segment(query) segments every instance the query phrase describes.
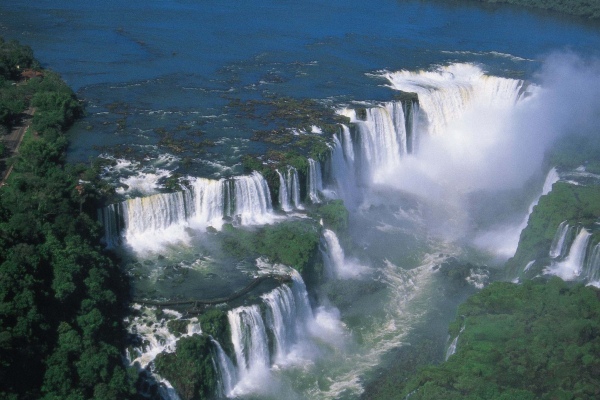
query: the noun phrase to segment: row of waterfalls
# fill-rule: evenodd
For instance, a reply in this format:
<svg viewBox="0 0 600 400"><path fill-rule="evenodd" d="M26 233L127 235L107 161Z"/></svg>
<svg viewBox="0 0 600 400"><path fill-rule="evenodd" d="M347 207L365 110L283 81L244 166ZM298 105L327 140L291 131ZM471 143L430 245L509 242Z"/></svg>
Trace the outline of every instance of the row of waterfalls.
<svg viewBox="0 0 600 400"><path fill-rule="evenodd" d="M186 190L131 199L104 208L99 213L104 225L106 242L109 246L130 245L135 251L140 243L152 245L166 238L176 240L184 236L186 229L220 228L226 222L241 225L257 225L274 222L290 213L305 209L328 198L343 199L348 208L357 207L373 185L386 185L407 159L418 158L425 137L441 136L450 124L476 105L509 108L525 100L528 89L522 80L486 76L479 67L466 64L455 64L435 72L402 72L385 74L392 89L418 94L418 99L386 102L367 107L344 108L337 112L350 118L350 125L339 125L339 132L332 136L329 157L321 161L309 159L307 171L300 171L289 165L275 170L278 178L278 194L274 200L264 177L259 173L218 180L192 178ZM271 369L282 368L300 358L311 358L311 349L317 341L338 340L343 331L339 320L328 328L320 324L316 314L328 312L309 302L305 284L299 274L292 270L293 281L262 295L257 303L234 308L227 312L234 352L228 355L215 339L213 359L220 378L221 396L234 397L258 390L255 386L266 380ZM563 224L559 228L549 254L561 276L575 275L591 281L599 279L600 245L589 245L590 232ZM323 228L322 249L328 279L358 279L368 270L358 262L346 256L334 231ZM558 175L552 170L543 194L549 192ZM306 185L302 191L301 173L305 175ZM175 350L172 345L163 351Z"/></svg>

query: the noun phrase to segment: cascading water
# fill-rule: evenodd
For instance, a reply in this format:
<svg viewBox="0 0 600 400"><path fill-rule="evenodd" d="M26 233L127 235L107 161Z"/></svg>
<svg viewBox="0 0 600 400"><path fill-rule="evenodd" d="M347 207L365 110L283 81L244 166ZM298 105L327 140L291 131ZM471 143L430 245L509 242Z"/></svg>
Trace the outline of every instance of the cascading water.
<svg viewBox="0 0 600 400"><path fill-rule="evenodd" d="M193 213L191 221L194 225L203 226L214 226L218 228L222 225L222 217L231 215L231 211L232 195L229 182L223 179L219 180L214 180L202 178L196 178L190 183L193 195L192 199Z"/></svg>
<svg viewBox="0 0 600 400"><path fill-rule="evenodd" d="M233 365L226 355L218 352L215 358L221 375L232 383L223 383L223 392L228 396L242 396L252 392L261 392L261 382L268 378L271 368L275 365L279 368L302 361L306 351L311 354L310 338L315 337L327 341L323 335L331 335L331 329L319 325L319 316L315 317L309 303L306 287L298 271L286 267L284 272L291 277L292 282L278 287L261 296L262 305L243 306L228 311L228 317L237 368L233 373L230 367Z"/></svg>
<svg viewBox="0 0 600 400"><path fill-rule="evenodd" d="M199 228L210 226L218 228L222 226L224 217L233 217L236 222L242 225L264 224L272 221L272 209L270 193L266 180L256 171L250 175L235 177L230 180L215 180L196 178L190 184L190 189L180 192L160 194L127 200L119 204L107 206L100 213L104 224L107 244L117 243L119 229L128 244L138 251L155 249L156 245L164 241L183 241L187 240L186 227Z"/></svg>
<svg viewBox="0 0 600 400"><path fill-rule="evenodd" d="M271 221L271 214L272 208L270 192L266 181L259 172L254 171L251 175L247 176L234 177L234 210L233 215L240 218L241 225L263 224Z"/></svg>
<svg viewBox="0 0 600 400"><path fill-rule="evenodd" d="M119 211L121 204L111 204L98 210L98 219L101 221L104 228L104 241L109 249L118 246L120 243L120 235L124 222L121 217L124 213Z"/></svg>
<svg viewBox="0 0 600 400"><path fill-rule="evenodd" d="M372 107L365 110L364 120L358 118L355 110L344 109L337 112L349 118L356 128L356 144L353 146L348 129L343 129L340 149L343 153L345 162L357 165L351 169L361 171L359 177L362 184L368 184L381 181L383 172L396 168L400 165L402 156L409 153L407 134L407 120L402 103L398 102L388 102L379 107ZM412 126L414 119L411 114L409 119ZM334 146L334 151L338 151Z"/></svg>
<svg viewBox="0 0 600 400"><path fill-rule="evenodd" d="M293 284L279 287L261 296L261 304L241 307L229 311L228 318L231 329L235 361L235 365L215 341L213 359L218 370L221 395L233 397L262 392L264 382L275 376L272 371L279 371L303 356L304 346L313 337L319 335L318 320L326 314L311 310L305 285L295 270L292 274ZM370 186L381 172L402 167L403 160L416 151L419 141L418 123L419 104L414 102L392 102L366 109L362 119L357 119L355 110L344 110L344 114L352 115L353 127L341 126L341 131L333 137L331 159L323 167L325 183L335 187L336 197L351 198L359 185ZM191 186L190 193L191 207L187 206L188 196L183 196L185 222L192 227L206 225L218 226L223 217L231 217L240 224L262 223L260 217L271 213L269 190L264 179L257 172L249 176L217 181L197 179ZM375 332L369 339L375 351L366 351L361 360L354 359L347 375L337 372L330 375L339 378L340 385L332 384L318 390L333 398L342 393L341 387L345 385L360 394L361 384L357 376L377 364L384 352L401 345L401 321L410 326L411 319L402 319L399 304L408 303L407 291L398 288L411 287L414 292L411 296L419 297L422 289L413 282L425 287L435 280L433 270L429 264L407 272L385 260L389 272L383 284L395 293L393 302L385 305L385 328L374 327ZM324 230L325 254L334 276L340 278L357 275L347 270L353 264L346 257L334 231ZM296 169L277 171L280 182L279 202L285 212L299 206L299 187ZM319 203L324 195L321 163L310 158L307 174L307 197L314 203ZM443 125L452 120L449 116L465 111L471 104L486 96L478 94L478 88L463 88L458 84L461 96L450 97L460 99L466 104L456 107L456 113L443 114ZM421 133L435 134L436 122L430 118L429 129ZM458 340L457 336L452 342L447 354L453 353ZM519 92L520 84L512 87L514 92ZM174 224L181 225L179 218L173 218ZM550 190L545 183L542 195ZM314 353L309 356L311 362L315 360Z"/></svg>
<svg viewBox="0 0 600 400"><path fill-rule="evenodd" d="M342 125L340 133L333 135L333 141L331 155L328 161L330 169L327 174L328 180L328 184L335 197L343 199L346 205L351 207L356 204L358 199L357 182L355 169L356 167L354 161L355 159L354 148L350 131L347 125Z"/></svg>
<svg viewBox="0 0 600 400"><path fill-rule="evenodd" d="M326 228L323 232L323 236L325 240L326 246L326 251L324 259L325 260L326 270L328 271L328 275L335 277L339 276L344 267L345 261L345 255L343 250L339 243L337 236L334 232Z"/></svg>
<svg viewBox="0 0 600 400"><path fill-rule="evenodd" d="M288 212L292 209L287 185L287 181L284 177L279 170L275 170L279 178L279 193L278 198L280 206L283 211Z"/></svg>
<svg viewBox="0 0 600 400"><path fill-rule="evenodd" d="M302 206L300 200L300 186L299 182L298 171L293 167L289 167L288 172L288 184L291 190L290 191L294 207L301 210Z"/></svg>
<svg viewBox="0 0 600 400"><path fill-rule="evenodd" d="M350 260L346 258L344 251L339 242L337 235L332 231L328 229L324 229L323 236L325 243L324 261L329 276L333 278L348 278L357 277L367 269L362 266L355 260Z"/></svg>
<svg viewBox="0 0 600 400"><path fill-rule="evenodd" d="M571 229L567 221L564 221L559 224L551 245L549 252L549 256L552 258L557 258L561 257L565 254L567 246L567 236Z"/></svg>
<svg viewBox="0 0 600 400"><path fill-rule="evenodd" d="M303 208L300 201L300 187L297 169L293 167L289 166L283 174L279 170L275 170L279 177L279 181L280 185L279 190L279 201L282 211L289 212L294 208L299 209Z"/></svg>
<svg viewBox="0 0 600 400"><path fill-rule="evenodd" d="M361 140L361 146L359 147L357 156L360 170L366 171L370 180L378 181L380 170L384 168L394 168L398 166L400 161L401 151L400 142L405 143L404 123L395 125L393 120L400 118L398 117L394 118L390 111L400 111L403 120L403 115L402 108L395 106L391 103L389 107L382 107L368 108L366 111L366 121L355 121ZM396 129L400 126L402 134L398 135Z"/></svg>
<svg viewBox="0 0 600 400"><path fill-rule="evenodd" d="M485 75L482 69L472 64L451 64L451 65L439 68L435 71L402 71L384 74L392 88L406 92L417 93L419 100L419 106L425 113L428 123L428 133L432 135L444 134L449 124L459 118L468 110L475 105L479 107L512 107L521 97L524 82L520 80L509 79Z"/></svg>
<svg viewBox="0 0 600 400"><path fill-rule="evenodd" d="M321 166L320 162L309 158L308 161L309 165L307 185L308 193L309 198L311 202L316 204L321 202L320 194L323 190Z"/></svg>
<svg viewBox="0 0 600 400"><path fill-rule="evenodd" d="M449 357L456 353L456 350L458 341L460 334L464 331L465 327L464 325L460 330L459 333L453 340L449 346L446 352L445 358L446 362L449 358Z"/></svg>
<svg viewBox="0 0 600 400"><path fill-rule="evenodd" d="M553 184L557 182L560 178L556 169L557 168L551 168L547 174L543 185L541 193L535 198L529 206L527 214L524 218L519 226L519 235L522 230L526 227L530 216L534 208L538 203L541 197L548 194L552 189ZM517 238L517 245L518 243L518 236Z"/></svg>
<svg viewBox="0 0 600 400"><path fill-rule="evenodd" d="M418 152L419 144L419 129L420 131L419 122L420 119L419 104L417 101L410 101L408 102L403 102L402 105L404 113L405 119L406 129L405 127L406 135L406 152L410 154L415 154Z"/></svg>
<svg viewBox="0 0 600 400"><path fill-rule="evenodd" d="M586 257L586 253L588 242L591 236L590 232L583 228L579 232L572 244L569 250L568 256L562 261L553 264L545 270L545 272L558 276L565 280L572 280L579 277L584 267L584 262Z"/></svg>
<svg viewBox="0 0 600 400"><path fill-rule="evenodd" d="M582 272L582 276L586 278L589 284L600 287L600 243L598 243L591 249L591 253L588 258L583 271Z"/></svg>
<svg viewBox="0 0 600 400"><path fill-rule="evenodd" d="M238 379L237 376L237 372L231 360L224 351L221 345L211 337L211 342L214 347L216 355L213 359L216 365L216 369L219 375L219 396L222 397L229 397Z"/></svg>
<svg viewBox="0 0 600 400"><path fill-rule="evenodd" d="M187 224L187 220L193 211L190 209L191 201L191 193L188 191L165 194L158 194L147 197L129 199L122 203L120 209L123 213L124 226L125 230L125 238L130 243L139 243L157 241L164 237L167 232L172 237L181 238L182 227Z"/></svg>
<svg viewBox="0 0 600 400"><path fill-rule="evenodd" d="M292 287L285 285L279 287L269 293L261 296L267 307L266 317L268 329L273 333L274 348L275 352L273 357L276 364L285 364L287 356L294 345L307 334L307 324L312 316L312 311L304 294L299 291L298 282L295 281Z"/></svg>
<svg viewBox="0 0 600 400"><path fill-rule="evenodd" d="M250 376L252 370L265 370L270 364L270 356L266 329L261 315L260 308L256 305L236 308L228 312L228 318L232 336L232 342L234 347L239 379L244 380Z"/></svg>

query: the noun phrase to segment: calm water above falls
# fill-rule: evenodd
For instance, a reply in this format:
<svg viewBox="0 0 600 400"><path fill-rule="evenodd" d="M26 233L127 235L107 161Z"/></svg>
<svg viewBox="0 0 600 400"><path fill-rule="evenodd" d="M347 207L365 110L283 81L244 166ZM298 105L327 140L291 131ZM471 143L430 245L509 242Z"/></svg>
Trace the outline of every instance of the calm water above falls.
<svg viewBox="0 0 600 400"><path fill-rule="evenodd" d="M467 258L475 251L464 243L469 222L462 195L472 190L492 190L524 179L522 171L537 172L541 133L571 125L573 114L556 112L556 103L564 109L564 91L555 90L560 101L543 103L542 119L534 85L523 95L521 80L481 76L482 69L492 75L538 81L537 73L549 52L569 50L587 56L599 55L600 29L571 19L532 13L516 8L482 8L472 5L447 6L439 2L403 1L257 2L176 1L76 2L39 1L29 4L6 0L0 6L0 34L31 45L45 66L58 71L86 102L88 115L72 129L71 161L86 160L99 154L120 159L107 175L123 184L119 192L130 199L105 210L107 220L120 212L124 216L121 237L134 251L124 266L135 282L136 296L220 297L247 284L264 262L234 264L216 250L220 245L203 232L207 225L219 226L223 216L239 215L242 226L277 221L304 211L323 189L356 205L350 217L350 237L340 241L334 232L324 229L321 250L329 276L319 299L308 302L305 284L294 274L293 284L267 291L257 300L265 310L262 316L256 303L228 311L236 348L231 360L216 343L222 394L266 398L357 398L386 356L424 332L440 347L439 358L443 358L447 323L460 296L444 297L447 281L434 269L450 254ZM222 179L241 173L240 154L264 151L264 144L249 141L253 123L235 117L225 105L233 98L254 99L273 94L320 100L332 105L355 121L337 135L330 169L320 177L318 163L310 162L313 177L304 204L300 204L297 173L290 169L278 171L287 190L278 197L288 215L272 209L260 175ZM179 129L200 130L217 145L189 161L158 146L159 131ZM430 119L430 127L409 123L401 104L392 102L397 90L412 86L420 94L421 109ZM190 191L151 196L173 170L192 177ZM171 351L175 345L168 332L147 332L152 346L139 356L150 361L160 350ZM508 233L518 228L532 199L527 198ZM362 101L371 106L359 119L351 104ZM433 74L412 71L453 64ZM108 234L118 236L116 224L107 224ZM492 230L492 245L498 247L499 234ZM594 247L592 261L596 266L598 250ZM506 168L506 154L514 168Z"/></svg>
<svg viewBox="0 0 600 400"><path fill-rule="evenodd" d="M392 94L382 80L366 75L380 70L427 68L433 64L454 61L472 61L484 64L490 72L513 76L538 70L541 58L552 51L569 48L588 56L600 50L600 30L557 17L534 15L517 8L485 9L471 5L447 6L440 2L384 1L373 3L339 1L325 2L255 2L140 1L91 3L40 1L28 4L9 0L0 5L0 34L30 44L45 65L59 72L88 104L88 117L74 128L70 159L85 161L91 156L111 151L104 146L126 146L141 158L157 159L162 152L156 147L158 127L170 130L183 125L201 128L218 145L208 149L207 159L185 166L194 174L214 177L241 172L237 162L241 152L262 150L260 145L246 142L250 128L245 121L234 120L223 107L230 98L256 98L264 91L303 98L327 99L334 104L356 101L389 100ZM150 171L165 165L154 163Z"/></svg>

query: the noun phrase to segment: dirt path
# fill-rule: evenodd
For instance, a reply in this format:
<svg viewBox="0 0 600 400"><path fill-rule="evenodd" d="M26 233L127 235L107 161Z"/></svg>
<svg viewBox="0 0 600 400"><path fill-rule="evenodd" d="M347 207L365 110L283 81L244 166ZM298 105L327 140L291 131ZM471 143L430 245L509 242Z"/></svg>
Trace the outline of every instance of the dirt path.
<svg viewBox="0 0 600 400"><path fill-rule="evenodd" d="M2 138L2 142L6 145L6 152L5 157L0 159L0 161L5 163L13 156L17 154L25 133L31 124L33 115L36 110L30 106L23 114L24 114L21 124L13 128L9 134ZM12 164L7 170L3 171L3 176L0 183L0 187L4 186L13 169Z"/></svg>

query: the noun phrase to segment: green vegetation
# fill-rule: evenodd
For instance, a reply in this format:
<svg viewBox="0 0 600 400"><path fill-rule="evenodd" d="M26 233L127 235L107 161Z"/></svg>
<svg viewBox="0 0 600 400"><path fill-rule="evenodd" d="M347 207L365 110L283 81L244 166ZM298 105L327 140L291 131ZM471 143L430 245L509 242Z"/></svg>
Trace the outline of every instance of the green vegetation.
<svg viewBox="0 0 600 400"><path fill-rule="evenodd" d="M231 339L231 332L227 316L227 313L222 310L216 308L212 308L201 314L199 318L203 333L211 336L220 343L226 353L232 356L234 355L233 346Z"/></svg>
<svg viewBox="0 0 600 400"><path fill-rule="evenodd" d="M441 365L425 367L414 377L385 393L380 393L381 398L394 398L403 399L410 394L410 399L593 399L600 397L600 296L597 289L580 285L570 286L556 277L546 283L527 281L521 285L502 282L496 282L472 297L459 307L456 320L451 326L450 335L455 338L463 326L465 330L460 334L456 353Z"/></svg>
<svg viewBox="0 0 600 400"><path fill-rule="evenodd" d="M553 190L547 195L542 197L530 217L527 226L521 234L519 245L514 257L507 262L506 269L508 277L515 277L529 261L537 260L536 265L548 265L548 254L553 238L560 223L566 220L571 226L578 225L592 229L600 216L600 186L583 186L573 185L563 182L559 182L553 185ZM540 272L533 267L529 272L533 276ZM596 232L594 240L599 236Z"/></svg>
<svg viewBox="0 0 600 400"><path fill-rule="evenodd" d="M21 45L18 41L12 40L7 42L2 38L0 38L0 77L6 80L11 80L13 81L21 79L21 72L28 68L39 69L40 66L38 61L34 57L32 49L28 46Z"/></svg>
<svg viewBox="0 0 600 400"><path fill-rule="evenodd" d="M554 166L560 166L561 168L573 170L581 166L585 166L586 170L596 174L600 174L600 142L597 137L572 134L564 136L557 141L547 157L548 164Z"/></svg>
<svg viewBox="0 0 600 400"><path fill-rule="evenodd" d="M346 230L348 226L349 213L342 200L334 200L327 203L323 204L317 206L312 213L312 215L316 220L322 219L324 226L338 232L342 232Z"/></svg>
<svg viewBox="0 0 600 400"><path fill-rule="evenodd" d="M103 399L130 398L134 393L132 380L122 363L124 331L121 320L125 312L123 293L128 293L127 284L114 260L107 255L100 244L100 230L96 218L95 192L92 185L78 182L82 178L87 179L85 167L64 165L64 154L68 141L63 133L80 113L81 109L72 92L57 75L45 72L43 76L34 78L18 86L25 106L31 101L40 111L33 120L37 131L27 133L14 164L14 170L5 186L0 189L0 397L12 399ZM30 58L30 49L11 42L8 46L0 40L0 72L13 80L22 66L38 66L37 62ZM17 68L15 62L24 63Z"/></svg>
<svg viewBox="0 0 600 400"><path fill-rule="evenodd" d="M480 2L487 3L509 4L559 12L571 15L592 19L600 19L600 1L596 0L571 0L567 1L563 0L475 0Z"/></svg>
<svg viewBox="0 0 600 400"><path fill-rule="evenodd" d="M267 225L253 231L242 229L237 229L230 225L224 225L223 231L219 234L223 236L223 249L226 253L240 258L245 257L255 258L259 256L264 256L274 263L280 263L292 267L304 275L309 273L314 266L313 262L318 252L318 247L320 239L320 230L315 221L308 220L288 221L279 223L275 225Z"/></svg>
<svg viewBox="0 0 600 400"><path fill-rule="evenodd" d="M189 337L184 337L177 342L177 348L175 353L162 353L158 355L154 361L157 372L172 384L182 399L187 400L198 400L212 398L217 389L218 381L218 377L213 365L211 349L210 350L211 343L209 337L205 335L194 335Z"/></svg>

